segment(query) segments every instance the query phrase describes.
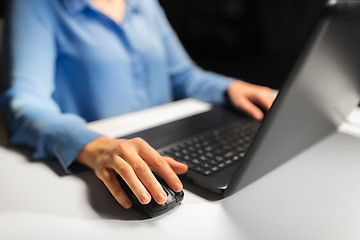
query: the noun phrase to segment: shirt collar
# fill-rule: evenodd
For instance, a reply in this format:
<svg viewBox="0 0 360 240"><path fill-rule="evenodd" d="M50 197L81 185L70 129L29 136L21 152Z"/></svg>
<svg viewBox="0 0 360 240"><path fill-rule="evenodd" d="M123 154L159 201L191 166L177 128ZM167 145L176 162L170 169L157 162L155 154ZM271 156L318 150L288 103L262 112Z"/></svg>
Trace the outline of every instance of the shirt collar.
<svg viewBox="0 0 360 240"><path fill-rule="evenodd" d="M82 10L86 7L90 5L89 0L60 0L62 1L64 6L69 12L69 13L73 13L78 12ZM137 13L139 9L139 0L126 0L126 5L127 11L134 13Z"/></svg>

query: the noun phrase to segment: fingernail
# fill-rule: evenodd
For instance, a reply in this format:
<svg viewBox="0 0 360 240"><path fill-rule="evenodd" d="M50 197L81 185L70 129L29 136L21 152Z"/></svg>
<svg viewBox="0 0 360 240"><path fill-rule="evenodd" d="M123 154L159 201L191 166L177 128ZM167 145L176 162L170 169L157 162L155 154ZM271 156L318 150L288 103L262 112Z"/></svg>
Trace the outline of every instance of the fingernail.
<svg viewBox="0 0 360 240"><path fill-rule="evenodd" d="M258 120L262 120L263 116L263 114L261 113L257 113L256 115L255 113L255 118Z"/></svg>
<svg viewBox="0 0 360 240"><path fill-rule="evenodd" d="M124 203L124 207L127 209L131 208L132 204L130 201L125 201Z"/></svg>
<svg viewBox="0 0 360 240"><path fill-rule="evenodd" d="M166 197L167 198L165 194L161 192L157 197L157 201L158 203L162 203L166 201Z"/></svg>
<svg viewBox="0 0 360 240"><path fill-rule="evenodd" d="M140 201L145 204L149 202L150 201L150 197L148 193L143 193L140 197Z"/></svg>
<svg viewBox="0 0 360 240"><path fill-rule="evenodd" d="M179 192L183 189L183 185L181 183L177 183L176 186L176 187L175 191Z"/></svg>

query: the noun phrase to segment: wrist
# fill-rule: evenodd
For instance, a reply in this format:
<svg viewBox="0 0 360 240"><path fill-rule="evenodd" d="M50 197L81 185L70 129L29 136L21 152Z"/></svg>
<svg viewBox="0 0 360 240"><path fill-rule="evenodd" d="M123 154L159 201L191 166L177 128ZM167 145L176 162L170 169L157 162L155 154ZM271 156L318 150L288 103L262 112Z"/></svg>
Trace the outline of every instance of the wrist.
<svg viewBox="0 0 360 240"><path fill-rule="evenodd" d="M86 144L85 146L80 152L76 158L75 161L82 164L87 166L94 170L96 165L98 161L102 159L107 152L107 148L109 147L109 143L115 139L113 139L105 136L101 136Z"/></svg>

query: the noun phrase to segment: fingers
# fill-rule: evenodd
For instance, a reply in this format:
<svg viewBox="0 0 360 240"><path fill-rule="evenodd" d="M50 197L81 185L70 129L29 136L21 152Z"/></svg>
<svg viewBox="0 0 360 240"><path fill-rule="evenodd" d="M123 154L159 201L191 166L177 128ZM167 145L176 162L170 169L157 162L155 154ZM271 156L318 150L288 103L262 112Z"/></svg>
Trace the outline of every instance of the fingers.
<svg viewBox="0 0 360 240"><path fill-rule="evenodd" d="M140 144L144 144L139 152L140 156L153 168L158 172L170 187L172 189L176 192L180 192L183 188L183 186L180 180L174 171L170 166L167 160L163 157L154 149L144 141ZM188 168L182 164L181 165L182 168Z"/></svg>
<svg viewBox="0 0 360 240"><path fill-rule="evenodd" d="M160 184L154 176L146 163L144 163L142 159L139 159L139 162L133 166L134 173L136 174L132 180L128 185L133 190L135 194L140 200L143 204L147 204L151 199L151 195L158 204L164 204L167 198L166 194ZM137 195L137 189L139 189L139 194L143 195ZM146 189L148 192L147 194Z"/></svg>
<svg viewBox="0 0 360 240"><path fill-rule="evenodd" d="M141 199L141 196L145 196L145 189L147 190L158 204L162 204L166 202L167 196L160 184L152 173L150 167L156 170L163 178L167 183L176 193L183 189L183 185L173 169L169 164L166 158L163 157L145 141L139 138L135 138L122 143L117 148L117 154L128 163L131 169L126 169L122 173L121 164L118 166L114 165L115 170L122 176L137 197L139 198L140 202L145 203L145 199ZM169 161L177 172L182 173L187 172L187 166L183 164L174 162L176 160L169 160ZM134 175L128 173L132 171Z"/></svg>
<svg viewBox="0 0 360 240"><path fill-rule="evenodd" d="M125 193L121 187L118 181L114 172L108 170L104 170L103 173L97 175L101 179L112 195L120 205L126 209L127 209L131 208L132 204L131 200L129 198Z"/></svg>
<svg viewBox="0 0 360 240"><path fill-rule="evenodd" d="M243 100L242 104L242 108L246 111L253 117L256 119L261 120L264 116L264 112L260 109L266 110L266 111L270 109L275 98L275 97L269 88L263 87L258 87L253 93Z"/></svg>
<svg viewBox="0 0 360 240"><path fill-rule="evenodd" d="M269 110L272 105L273 101L274 101L275 97L270 88L264 87L259 87L261 88L257 91L253 93L255 94L249 98L251 102L252 102L259 106L265 110Z"/></svg>
<svg viewBox="0 0 360 240"><path fill-rule="evenodd" d="M183 173L187 171L187 166L169 158L162 157L159 153L143 140L139 138L128 140L120 139L114 139L103 137L94 140L83 152L77 159L78 162L88 165L94 170L99 179L101 179L114 197L125 209L131 207L131 203L116 178L117 174L124 180L142 204L148 204L152 197L159 204L165 203L167 198L166 193L151 171L150 167L156 170L164 179L173 190L177 192L182 190L182 185L176 173Z"/></svg>
<svg viewBox="0 0 360 240"><path fill-rule="evenodd" d="M236 106L242 109L249 114L249 115L258 120L261 120L264 116L263 112L254 104L246 98L242 98L235 102L234 103Z"/></svg>
<svg viewBox="0 0 360 240"><path fill-rule="evenodd" d="M150 194L146 188L137 176L132 167L132 166L122 159L114 162L112 167L120 176L126 183L138 199L142 204L146 204L150 202L151 198Z"/></svg>
<svg viewBox="0 0 360 240"><path fill-rule="evenodd" d="M173 170L176 174L180 175L186 173L188 170L188 166L185 164L179 162L170 157L164 156L163 157L165 160Z"/></svg>
<svg viewBox="0 0 360 240"><path fill-rule="evenodd" d="M167 198L166 194L160 184L157 180L152 173L150 168L144 160L139 154L141 152L155 151L149 145L145 144L144 140L138 138L127 141L126 143L119 144L118 149L118 154L129 166L129 168L122 167L125 165L122 161L118 161L114 163L113 167L119 174L124 180L137 197L142 204L146 204L150 202L152 196L157 203L161 204L165 203Z"/></svg>
<svg viewBox="0 0 360 240"><path fill-rule="evenodd" d="M179 178L173 170L169 165L165 159L161 157L155 159L154 158L150 164L158 173L159 173L169 186L172 189L176 192L180 192L183 188L183 186Z"/></svg>
<svg viewBox="0 0 360 240"><path fill-rule="evenodd" d="M261 120L264 115L261 109L268 110L271 106L275 98L270 88L265 87L252 84L240 81L235 81L229 85L228 92L229 96L234 105L242 109L248 113L248 114L256 119Z"/></svg>

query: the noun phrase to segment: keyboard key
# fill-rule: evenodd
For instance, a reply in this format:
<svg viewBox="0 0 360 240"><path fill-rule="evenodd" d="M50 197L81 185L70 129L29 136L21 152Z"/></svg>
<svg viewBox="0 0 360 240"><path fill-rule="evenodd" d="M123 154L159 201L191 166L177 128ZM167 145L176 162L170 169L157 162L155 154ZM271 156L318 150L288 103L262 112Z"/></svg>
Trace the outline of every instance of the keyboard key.
<svg viewBox="0 0 360 240"><path fill-rule="evenodd" d="M209 176L221 170L230 166L236 162L240 161L242 157L244 157L247 150L260 124L256 121L246 122L247 121L230 124L229 126L223 127L202 133L197 136L177 143L171 146L163 148L163 150L159 153L172 157L178 161L188 165L189 169L204 175Z"/></svg>

